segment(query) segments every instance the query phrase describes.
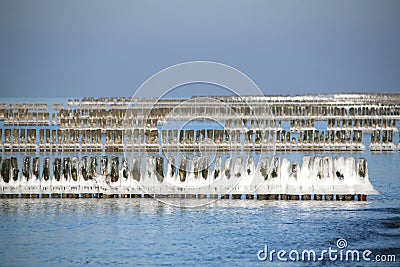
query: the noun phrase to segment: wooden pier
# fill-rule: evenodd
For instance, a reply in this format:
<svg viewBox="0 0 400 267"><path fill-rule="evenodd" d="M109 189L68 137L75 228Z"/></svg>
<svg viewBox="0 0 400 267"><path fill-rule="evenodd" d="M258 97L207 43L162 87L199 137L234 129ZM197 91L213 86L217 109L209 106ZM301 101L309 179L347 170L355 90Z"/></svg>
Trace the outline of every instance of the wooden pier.
<svg viewBox="0 0 400 267"><path fill-rule="evenodd" d="M175 151L179 150L198 151L202 148L216 148L219 153L230 150L299 152L308 151L360 151L367 150L383 152L397 151L400 145L394 143L398 130L397 126L400 119L400 94L388 95L334 95L283 97L215 97L215 102L211 103L201 98L195 98L186 104L185 100L165 100L114 98L89 98L68 100L65 104L14 104L0 103L0 147L2 152L24 153L29 152L77 153L94 152L123 152L127 150L166 151ZM194 129L184 128L180 129L168 128L168 123L172 121L190 121L194 119L199 121L211 118L223 124L221 129L207 127Z"/></svg>

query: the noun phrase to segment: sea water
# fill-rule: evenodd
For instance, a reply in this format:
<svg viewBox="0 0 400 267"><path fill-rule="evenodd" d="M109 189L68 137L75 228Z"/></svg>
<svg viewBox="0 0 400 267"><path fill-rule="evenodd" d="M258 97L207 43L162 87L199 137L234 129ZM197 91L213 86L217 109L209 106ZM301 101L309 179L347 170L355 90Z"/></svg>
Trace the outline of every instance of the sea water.
<svg viewBox="0 0 400 267"><path fill-rule="evenodd" d="M358 155L367 158L369 169L369 177L374 187L382 194L368 197L367 202L347 201L278 201L244 200L218 200L208 205L195 208L180 208L162 203L154 199L0 199L0 266L101 266L105 265L120 266L176 266L183 265L242 266L255 265L264 266L277 264L295 266L329 264L398 266L400 259L400 176L399 168L400 152L377 154L366 152ZM287 263L280 261L275 253L271 260L260 261L257 254L267 246L269 254L273 250L298 251L313 250L317 253L330 248L338 251L338 257L335 261L325 256L322 260L300 262L291 261L286 254ZM372 251L370 259L375 260L375 255L394 255L397 262L365 262L362 258L358 264L351 261L340 260L337 239L345 239L348 245L342 252L347 250ZM300 162L302 154L283 154L279 156ZM189 200L173 199L178 205L180 201L192 202L190 206L195 206L197 199ZM347 157L351 154L340 154Z"/></svg>

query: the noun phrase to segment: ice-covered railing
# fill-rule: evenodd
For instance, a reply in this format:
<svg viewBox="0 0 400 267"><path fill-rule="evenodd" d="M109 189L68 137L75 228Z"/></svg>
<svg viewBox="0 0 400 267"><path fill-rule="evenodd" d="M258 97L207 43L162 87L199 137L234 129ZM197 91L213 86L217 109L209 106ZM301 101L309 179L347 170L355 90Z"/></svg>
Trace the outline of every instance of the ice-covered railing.
<svg viewBox="0 0 400 267"><path fill-rule="evenodd" d="M339 199L347 195L367 195L378 194L369 181L367 161L363 158L357 160L353 157L303 157L301 164L297 162L291 162L285 158L281 159L277 156L260 158L257 163L253 157L224 157L218 156L212 160L208 157L195 156L190 159L183 157L170 157L152 156L128 158L115 156L111 157L104 156L100 157L95 156L52 158L26 157L19 159L15 157L2 159L1 164L0 195L22 195L37 194L41 195L64 194L76 194L80 196L87 194L124 195L138 194L157 195L169 197L176 195L195 194L212 195L256 195L261 196L270 195L275 200L279 194L281 199L294 198L311 199L310 195L314 195L314 199L319 199L321 195L327 195L328 200L331 195L336 195ZM18 161L22 161L22 172L20 172Z"/></svg>

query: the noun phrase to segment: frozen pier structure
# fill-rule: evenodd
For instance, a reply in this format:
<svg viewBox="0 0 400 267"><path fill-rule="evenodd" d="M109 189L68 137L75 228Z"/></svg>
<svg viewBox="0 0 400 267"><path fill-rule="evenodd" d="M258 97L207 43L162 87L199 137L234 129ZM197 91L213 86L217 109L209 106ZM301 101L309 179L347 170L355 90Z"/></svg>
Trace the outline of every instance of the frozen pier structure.
<svg viewBox="0 0 400 267"><path fill-rule="evenodd" d="M400 94L378 95L332 95L287 97L279 96L193 98L189 101L185 100L130 99L124 98L89 98L69 100L64 103L47 104L23 103L0 103L0 147L3 152L123 152L127 149L153 151L185 149L189 151L199 150L199 146L207 146L206 139L215 144L218 151L242 150L255 151L357 151L369 149L375 151L394 151L399 149L397 124L400 118ZM204 117L210 117L212 121L218 121L220 127L205 124L190 128L195 122L204 121ZM178 128L173 126L172 121L194 122Z"/></svg>
<svg viewBox="0 0 400 267"><path fill-rule="evenodd" d="M51 197L147 196L215 198L219 197L273 199L355 199L365 200L366 195L377 193L369 182L366 161L362 158L303 157L301 164L277 157L276 152L323 152L328 155L332 152L350 152L369 150L380 152L397 151L399 142L397 125L400 118L400 94L364 94L358 95L277 96L242 96L196 97L185 99L88 98L59 101L27 100L21 103L17 100L0 102L0 137L1 141L0 180L0 194L4 197Z"/></svg>
<svg viewBox="0 0 400 267"><path fill-rule="evenodd" d="M44 158L25 156L19 159L15 157L3 159L1 167L0 196L4 198L13 197L51 197L55 198L64 197L139 197L152 196L162 198L170 197L193 198L236 198L284 200L355 200L365 200L367 195L378 193L370 183L368 175L368 166L366 160L361 158L356 161L353 157L303 157L301 163L291 162L285 158L281 160L279 156L265 157L260 157L257 162L254 157L225 157L217 156L212 165L208 164L211 160L206 156L194 157L190 160L184 157L139 156L134 158L99 156L93 156L54 158Z"/></svg>

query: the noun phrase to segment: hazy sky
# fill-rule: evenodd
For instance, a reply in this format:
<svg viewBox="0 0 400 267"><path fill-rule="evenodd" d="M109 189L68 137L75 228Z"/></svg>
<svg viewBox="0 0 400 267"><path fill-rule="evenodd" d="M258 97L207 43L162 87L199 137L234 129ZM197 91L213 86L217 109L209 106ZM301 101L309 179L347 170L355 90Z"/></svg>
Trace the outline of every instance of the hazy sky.
<svg viewBox="0 0 400 267"><path fill-rule="evenodd" d="M166 67L187 61L206 60L224 63L240 70L252 78L265 94L292 94L350 92L400 92L400 1L353 1L349 0L339 1L214 1L91 1L87 0L49 1L0 1L0 96L130 96L147 78Z"/></svg>

